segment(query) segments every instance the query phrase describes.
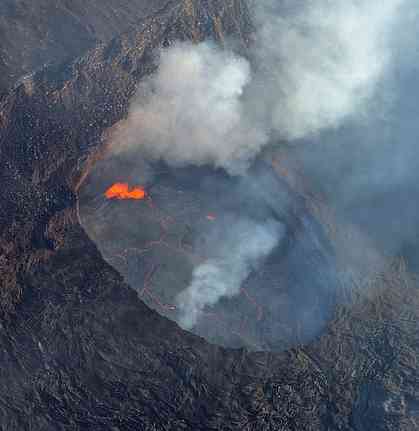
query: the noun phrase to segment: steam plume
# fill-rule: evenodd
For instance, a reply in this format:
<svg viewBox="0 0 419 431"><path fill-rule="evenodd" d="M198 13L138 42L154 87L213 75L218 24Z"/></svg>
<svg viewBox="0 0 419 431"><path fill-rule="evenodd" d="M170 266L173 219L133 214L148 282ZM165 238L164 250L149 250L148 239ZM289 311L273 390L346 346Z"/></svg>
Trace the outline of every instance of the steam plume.
<svg viewBox="0 0 419 431"><path fill-rule="evenodd" d="M182 42L161 51L158 71L140 84L126 123L113 137L116 151L138 149L152 158L162 159L175 166L208 164L224 168L231 174L243 173L255 157L268 142L273 131L282 138L293 140L307 137L324 129L338 127L349 116L361 112L383 74L391 56L389 37L394 19L402 0L349 0L299 2L298 6L284 12L285 7L274 7L275 3L265 0L256 6L258 26L255 45L250 56L257 67L253 72L247 60L207 42L196 45Z"/></svg>
<svg viewBox="0 0 419 431"><path fill-rule="evenodd" d="M114 138L118 142L115 146L119 151L132 148L138 148L152 158L162 159L174 166L211 164L217 167L222 167L231 173L243 172L248 165L249 160L253 159L267 141L266 133L246 116L241 98L244 89L251 80L250 63L230 52L224 51L207 42L199 45L188 43L181 43L161 51L159 68L156 74L140 84L137 94L133 101L127 123Z"/></svg>
<svg viewBox="0 0 419 431"><path fill-rule="evenodd" d="M230 220L232 228L228 229L227 237L220 241L215 252L215 256L194 269L191 285L178 296L178 302L181 313L180 324L185 328L191 328L195 325L206 306L215 305L222 297L232 297L239 293L241 284L247 277L252 270L256 269L263 259L268 256L279 240L282 234L283 228L281 224L272 220L263 224L244 218L237 221Z"/></svg>
<svg viewBox="0 0 419 431"><path fill-rule="evenodd" d="M222 50L207 42L196 45L182 42L161 51L159 68L155 74L140 84L125 125L113 136L116 151L140 151L151 158L165 160L168 164L176 166L207 164L225 169L231 174L243 174L265 145L278 138L294 141L312 136L322 131L341 126L347 119L362 115L387 68L391 57L390 36L394 19L402 0L317 0L300 2L281 11L274 1L264 0L257 5L257 33L254 48L250 53L250 62L229 51ZM225 229L225 234L213 251L215 256L195 269L191 284L178 298L182 325L189 328L193 326L206 306L215 304L220 298L234 296L249 273L275 247L281 236L280 225L273 222L261 224L244 219Z"/></svg>
<svg viewBox="0 0 419 431"><path fill-rule="evenodd" d="M272 2L264 1L258 7L259 30L255 54L256 62L263 66L257 78L257 93L252 91L252 99L256 100L258 109L263 104L265 111L265 116L271 121L268 125L278 132L281 137L291 140L307 137L324 129L339 126L347 117L360 112L374 91L388 64L391 54L389 39L396 14L402 0L349 0L339 0L333 1L316 0L299 3L285 15L279 15ZM258 101L258 95L262 91L263 99Z"/></svg>

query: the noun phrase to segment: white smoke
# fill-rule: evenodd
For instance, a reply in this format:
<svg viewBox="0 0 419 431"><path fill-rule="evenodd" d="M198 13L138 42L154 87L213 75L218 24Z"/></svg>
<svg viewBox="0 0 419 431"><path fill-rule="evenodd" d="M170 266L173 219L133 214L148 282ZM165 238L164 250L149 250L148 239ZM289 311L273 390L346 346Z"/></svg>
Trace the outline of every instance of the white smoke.
<svg viewBox="0 0 419 431"><path fill-rule="evenodd" d="M191 164L198 165L209 164L224 168L232 174L243 172L247 167L249 160L253 159L267 140L266 133L246 116L241 101L241 96L245 87L251 80L250 66L247 60L238 57L231 52L224 51L209 43L205 42L198 45L182 43L161 51L159 68L156 74L142 82L133 101L127 122L113 138L115 143L114 147L119 151L135 147L153 159L163 159L171 165L180 166Z"/></svg>
<svg viewBox="0 0 419 431"><path fill-rule="evenodd" d="M266 258L279 241L283 233L283 225L272 220L263 224L245 218L232 222L223 240L219 242L214 257L195 268L190 286L178 295L177 301L181 314L179 323L185 328L191 329L197 322L205 307L215 305L222 297L232 297L239 293L241 284L248 276L251 271L257 268L261 261Z"/></svg>
<svg viewBox="0 0 419 431"><path fill-rule="evenodd" d="M281 137L290 140L304 138L327 128L338 127L349 116L365 111L364 106L368 101L387 68L391 55L391 33L398 8L404 2L401 0L316 0L304 2L284 16L277 16L268 1L261 2L258 7L259 28L255 58L263 67L257 87L259 93L251 92L259 107L264 104L265 114L269 118L268 125L278 132ZM262 100L257 100L261 87L263 94Z"/></svg>
<svg viewBox="0 0 419 431"><path fill-rule="evenodd" d="M390 40L392 24L402 0L316 0L300 2L281 15L269 0L258 1L256 42L249 55L255 67L253 71L248 60L206 42L196 45L189 43L178 43L160 52L160 63L157 72L141 83L133 100L127 120L112 136L115 151L138 151L153 159L162 159L172 165L210 165L223 168L231 174L242 174L272 137L279 137L292 141L309 137L325 129L339 127L348 118L362 113L386 70L391 56ZM280 238L280 225L270 223L262 225L243 219L226 229L226 234L216 249L218 255L195 269L191 285L178 296L178 304L182 313L181 324L188 328L194 326L205 307L216 304L221 297L230 297L238 293L241 284L258 262L269 254Z"/></svg>
<svg viewBox="0 0 419 431"><path fill-rule="evenodd" d="M262 0L256 7L257 34L254 48L250 53L257 68L253 73L247 60L207 42L194 45L190 43L178 43L160 52L160 63L157 72L140 84L125 124L112 136L115 151L137 150L154 159L162 159L174 166L207 164L224 168L231 174L243 173L254 158L268 142L268 137L273 131L282 138L292 140L304 138L328 128L337 127L349 116L361 113L381 78L391 57L390 40L392 26L397 10L404 0L320 0L304 1L287 11L268 0Z"/></svg>

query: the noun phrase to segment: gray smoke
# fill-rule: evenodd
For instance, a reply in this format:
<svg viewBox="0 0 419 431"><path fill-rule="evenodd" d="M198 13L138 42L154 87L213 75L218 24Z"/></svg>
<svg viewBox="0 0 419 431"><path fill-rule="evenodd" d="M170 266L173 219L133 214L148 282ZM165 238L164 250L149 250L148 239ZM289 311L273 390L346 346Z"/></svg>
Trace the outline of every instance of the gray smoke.
<svg viewBox="0 0 419 431"><path fill-rule="evenodd" d="M325 130L310 140L310 145L304 145L297 149L300 158L304 163L304 171L326 194L329 202L333 203L340 219L359 225L375 244L381 253L391 256L403 254L417 269L415 262L419 262L419 216L419 211L416 197L419 191L418 164L419 158L417 140L419 135L417 94L419 90L418 72L419 56L417 37L419 26L419 14L416 3L410 0L401 2L387 31L385 41L389 54L382 75L368 104L362 108L362 122L355 118L347 118L340 129ZM357 244L352 244L355 253Z"/></svg>
<svg viewBox="0 0 419 431"><path fill-rule="evenodd" d="M290 140L305 138L327 128L337 128L347 117L361 114L388 66L391 56L390 39L397 11L404 0L337 0L331 1L319 0L299 2L284 15L279 15L274 3L265 0L256 6L259 31L254 56L257 64L263 65L256 79L255 88L251 93L252 99L256 101L258 110L262 110L268 122L267 126L277 131L280 137ZM262 101L257 97L263 93Z"/></svg>
<svg viewBox="0 0 419 431"><path fill-rule="evenodd" d="M283 227L281 223L271 220L262 224L246 218L242 218L238 220L230 220L229 227L225 232L223 241L216 241L218 244L213 251L214 256L193 270L192 281L188 288L178 295L178 304L181 314L179 323L185 328L191 329L196 323L206 307L214 305L223 297L232 297L239 293L242 282L247 278L251 271L256 269L269 254L277 244L283 232Z"/></svg>
<svg viewBox="0 0 419 431"><path fill-rule="evenodd" d="M281 8L269 0L262 0L256 7L257 32L254 47L250 52L249 61L228 50L223 50L207 42L196 45L179 43L160 51L160 62L157 72L140 84L126 121L112 136L114 149L118 152L140 151L152 159L161 159L173 166L208 165L224 168L230 174L245 174L247 168L267 144L278 138L294 141L313 137L323 131L338 128L348 120L361 119L366 115L377 88L391 62L392 51L390 39L394 22L402 0L316 0L293 3L281 2ZM214 256L194 270L191 284L178 298L182 325L189 328L193 326L206 306L215 305L221 298L235 296L251 270L270 253L281 238L281 225L273 222L258 224L243 218L225 229L225 234L213 251Z"/></svg>
<svg viewBox="0 0 419 431"><path fill-rule="evenodd" d="M205 42L198 45L187 43L179 43L168 49L161 50L159 68L157 72L139 85L137 94L132 102L130 111L127 121L114 136L114 148L118 151L137 149L153 159L162 159L175 166L212 164L217 167L222 167L233 174L244 172L250 162L258 153L267 140L266 132L258 126L252 118L247 117L241 99L244 89L251 80L251 72L249 62L231 52L221 50L211 43Z"/></svg>
<svg viewBox="0 0 419 431"><path fill-rule="evenodd" d="M243 173L254 158L269 141L273 131L282 138L292 140L304 138L328 128L337 127L349 116L362 113L385 70L391 57L389 38L397 11L403 0L337 0L332 2L321 0L301 2L294 8L274 8L275 3L265 0L256 5L257 32L255 46L249 55L256 66L253 72L247 60L207 42L199 44L179 43L161 51L158 71L140 84L132 103L127 121L113 136L115 151L139 150L153 159L162 159L174 166L207 164L224 168L231 174Z"/></svg>

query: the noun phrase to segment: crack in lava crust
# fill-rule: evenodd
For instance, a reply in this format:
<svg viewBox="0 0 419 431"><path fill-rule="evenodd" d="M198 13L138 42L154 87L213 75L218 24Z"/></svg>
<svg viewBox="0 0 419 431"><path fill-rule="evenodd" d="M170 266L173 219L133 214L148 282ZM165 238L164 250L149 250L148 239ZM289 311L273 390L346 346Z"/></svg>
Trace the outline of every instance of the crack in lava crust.
<svg viewBox="0 0 419 431"><path fill-rule="evenodd" d="M321 227L307 212L303 201L265 164L255 168L251 174L252 181L258 182L257 186L248 186L247 197L241 192L241 180L229 177L221 172L204 168L160 169L153 167L153 173L142 177L135 166L128 170L120 160L108 159L97 164L81 190L80 214L84 226L105 257L126 279L146 304L172 320L179 321L180 311L177 302L177 295L190 285L194 268L208 260L214 245L208 239L208 232L223 225L225 213L251 217L262 220L272 216L286 226L286 235L259 268L253 270L243 283L236 296L222 298L213 306L207 306L192 331L214 342L230 347L244 347L255 350L280 350L313 337L322 329L333 307L333 261L327 241ZM133 201L108 200L102 196L109 181L121 181L120 175L112 172L124 172L128 184L144 184L144 199Z"/></svg>

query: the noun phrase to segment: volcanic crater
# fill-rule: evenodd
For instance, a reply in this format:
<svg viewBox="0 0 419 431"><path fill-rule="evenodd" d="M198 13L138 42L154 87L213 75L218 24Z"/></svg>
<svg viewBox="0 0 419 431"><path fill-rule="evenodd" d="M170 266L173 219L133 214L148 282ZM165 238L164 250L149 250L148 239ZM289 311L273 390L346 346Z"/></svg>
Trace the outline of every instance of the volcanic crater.
<svg viewBox="0 0 419 431"><path fill-rule="evenodd" d="M191 282L194 268L211 258L217 245L240 218L262 222L270 218L281 224L282 235L275 247L261 263L250 271L237 294L223 297L213 305L207 305L191 331L212 342L228 347L245 347L250 350L281 350L312 338L320 332L333 312L336 288L336 268L332 248L323 228L309 211L304 197L291 188L266 160L258 160L245 176L229 176L224 171L205 167L171 167L161 162L149 162L138 156L110 155L96 164L80 190L80 217L84 227L107 261L119 271L147 305L168 318L180 323L179 295ZM122 185L125 194L118 196L111 194ZM130 186L134 192L126 193ZM136 195L135 190L145 191Z"/></svg>

